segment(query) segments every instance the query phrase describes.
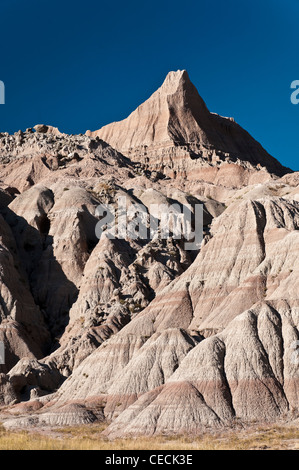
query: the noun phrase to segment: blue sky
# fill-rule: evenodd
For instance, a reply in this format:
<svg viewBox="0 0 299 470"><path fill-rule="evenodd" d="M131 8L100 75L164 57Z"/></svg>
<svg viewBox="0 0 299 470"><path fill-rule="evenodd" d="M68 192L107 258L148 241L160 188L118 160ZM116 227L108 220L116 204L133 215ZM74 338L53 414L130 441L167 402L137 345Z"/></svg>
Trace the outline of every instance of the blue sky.
<svg viewBox="0 0 299 470"><path fill-rule="evenodd" d="M186 69L190 77L210 110L225 116L231 116L248 131L274 156L287 166L299 171L299 106L290 104L291 82L299 79L299 30L298 26L299 0L253 0L249 1L231 0L138 1L60 0L45 2L34 0L0 0L0 78L6 85L6 104L0 106L0 131L14 132L41 123L50 124L67 133L78 133L97 129L110 122L123 119L159 87L170 70Z"/></svg>

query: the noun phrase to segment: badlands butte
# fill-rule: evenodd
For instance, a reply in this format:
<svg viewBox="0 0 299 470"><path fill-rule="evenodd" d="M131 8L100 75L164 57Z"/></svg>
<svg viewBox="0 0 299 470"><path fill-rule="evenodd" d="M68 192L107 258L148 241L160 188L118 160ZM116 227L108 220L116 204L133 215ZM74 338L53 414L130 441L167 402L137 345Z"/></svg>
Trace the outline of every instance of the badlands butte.
<svg viewBox="0 0 299 470"><path fill-rule="evenodd" d="M103 433L110 438L127 436L189 433L255 423L299 423L299 355L297 351L299 336L299 174L284 167L232 119L210 112L185 71L169 72L161 87L126 119L80 135L68 135L51 126L41 124L13 135L0 133L0 339L5 345L5 363L0 366L0 420L7 429L85 424L100 421L109 424ZM150 210L151 204L203 205L204 238L199 251L187 251L182 240L157 236L152 239L109 239L105 234L98 240L95 230L98 219L96 209L99 204L116 204L119 196L125 196L131 204L141 203Z"/></svg>

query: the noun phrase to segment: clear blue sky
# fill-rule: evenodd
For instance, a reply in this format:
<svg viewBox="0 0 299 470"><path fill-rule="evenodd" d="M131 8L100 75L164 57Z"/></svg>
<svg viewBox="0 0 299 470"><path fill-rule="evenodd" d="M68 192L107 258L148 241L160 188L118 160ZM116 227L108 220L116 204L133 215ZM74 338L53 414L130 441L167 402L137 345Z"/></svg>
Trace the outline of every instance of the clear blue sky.
<svg viewBox="0 0 299 470"><path fill-rule="evenodd" d="M299 106L290 104L291 82L299 78L299 0L253 0L249 1L231 0L153 0L146 2L137 1L61 0L42 1L38 0L0 0L0 79L6 84L6 104L0 106L0 131L14 132L40 123L51 124L68 133L78 133L97 129L110 122L123 119L159 87L170 70L185 69L211 111L233 118L247 130L274 156L287 166L299 171Z"/></svg>

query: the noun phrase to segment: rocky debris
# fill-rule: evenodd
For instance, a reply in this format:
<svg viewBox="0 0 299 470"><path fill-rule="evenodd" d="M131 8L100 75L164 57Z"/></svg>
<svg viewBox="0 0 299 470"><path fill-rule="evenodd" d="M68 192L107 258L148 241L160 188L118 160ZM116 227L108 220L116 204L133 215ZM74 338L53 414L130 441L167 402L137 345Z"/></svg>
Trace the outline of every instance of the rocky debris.
<svg viewBox="0 0 299 470"><path fill-rule="evenodd" d="M41 124L42 125L38 125L34 126L34 130L39 133L47 133L49 129L48 126Z"/></svg>
<svg viewBox="0 0 299 470"><path fill-rule="evenodd" d="M13 386L10 381L8 376L4 373L0 373L0 406L4 406L11 405L16 402L18 401L18 395L15 391Z"/></svg>
<svg viewBox="0 0 299 470"><path fill-rule="evenodd" d="M25 401L34 397L44 395L56 390L60 386L64 379L57 369L51 365L51 368L46 364L35 359L22 358L7 374L14 389L20 401Z"/></svg>
<svg viewBox="0 0 299 470"><path fill-rule="evenodd" d="M84 135L69 135L56 132L48 126L41 127L49 129L45 132L20 132L13 135L0 134L0 166L1 178L4 184L4 188L13 187L20 192L27 190L35 184L43 182L48 187L50 182L57 181L58 176L66 182L67 177L76 177L81 176L87 178L93 178L105 175L105 182L110 175L127 179L135 170L135 166L125 157L98 138L93 139Z"/></svg>

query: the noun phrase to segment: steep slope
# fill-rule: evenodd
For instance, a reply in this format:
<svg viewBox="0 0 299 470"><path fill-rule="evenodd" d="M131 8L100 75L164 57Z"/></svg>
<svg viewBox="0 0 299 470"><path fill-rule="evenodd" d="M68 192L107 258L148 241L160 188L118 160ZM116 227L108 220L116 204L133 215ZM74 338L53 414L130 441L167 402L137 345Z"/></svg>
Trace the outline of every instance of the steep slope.
<svg viewBox="0 0 299 470"><path fill-rule="evenodd" d="M50 336L45 323L42 313L35 303L33 297L29 291L25 272L19 257L17 253L17 249L12 232L2 216L0 216L1 226L0 239L0 340L4 343L5 351L5 364L0 365L0 372L6 372L14 366L21 357L28 356L34 358L42 358L45 354L50 342Z"/></svg>
<svg viewBox="0 0 299 470"><path fill-rule="evenodd" d="M225 118L210 112L190 80L187 72L178 70L177 72L170 72L161 87L146 101L137 108L127 119L107 125L95 132L88 131L87 135L99 137L135 161L140 161L146 164L149 169L161 171L167 176L201 180L212 182L216 181L224 185L233 186L238 186L246 184L250 181L264 181L269 178L269 173L281 176L289 171L272 157L243 129L230 118Z"/></svg>
<svg viewBox="0 0 299 470"><path fill-rule="evenodd" d="M298 355L299 321L298 278L299 223L298 174L290 174L245 131L232 120L210 113L184 70L169 74L161 88L124 121L106 126L94 134L69 136L50 126L40 125L12 135L0 134L0 340L5 343L6 362L0 369L0 390L1 418L7 426L71 425L105 420L110 423L106 433L110 437L142 434L196 432L202 429L229 426L239 419L242 423L290 421L298 417ZM127 206L144 204L146 225L155 204L189 207L193 223L196 204L203 204L203 242L198 250L186 251L183 239L139 238L111 239L104 233L99 241L96 234L98 204L110 204L116 208L119 197L125 197Z"/></svg>
<svg viewBox="0 0 299 470"><path fill-rule="evenodd" d="M286 304L277 310L268 303L261 303L236 317L222 333L203 341L188 354L175 372L166 382L164 386L156 388L143 395L114 421L105 433L110 437L115 437L142 434L185 433L202 431L211 428L229 426L237 419L244 424L255 422L273 422L281 420L290 420L298 414L298 394L299 380L297 370L298 365L294 364L292 360L294 338L298 337L298 317Z"/></svg>
<svg viewBox="0 0 299 470"><path fill-rule="evenodd" d="M165 195L165 187L139 165L136 170L135 165L103 141L83 136L67 136L47 126L36 126L35 131L29 129L11 136L4 134L0 135L1 212L4 218L2 228L5 233L5 254L2 264L3 315L1 329L6 351L6 363L0 370L11 374L3 378L0 394L5 402L28 399L31 394L42 394L55 390L92 351L121 329L141 310L149 304L159 290L166 286L189 266L192 260L180 240L98 240L95 229L98 219L95 215L98 204L116 204L119 196L126 197L129 203L144 203L146 209L153 201L194 205L200 201L170 185ZM203 198L206 205L204 221L208 225L225 207L212 199ZM8 382L14 385L12 392L5 397ZM6 318L21 321L5 326Z"/></svg>
<svg viewBox="0 0 299 470"><path fill-rule="evenodd" d="M188 270L170 284L141 312L118 333L109 339L81 362L43 410L36 417L37 423L44 420L44 413L57 413L68 402L80 403L91 410L96 406L103 408L105 418L113 421L106 433L113 437L131 434L174 433L197 431L206 427L228 426L237 418L244 423L289 420L297 416L299 385L296 346L299 335L298 300L298 268L295 255L299 248L299 204L279 198L245 201L239 206L232 206L213 222L211 237ZM224 264L217 267L216 259Z"/></svg>

